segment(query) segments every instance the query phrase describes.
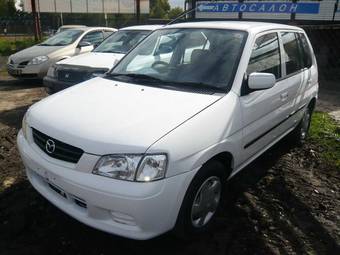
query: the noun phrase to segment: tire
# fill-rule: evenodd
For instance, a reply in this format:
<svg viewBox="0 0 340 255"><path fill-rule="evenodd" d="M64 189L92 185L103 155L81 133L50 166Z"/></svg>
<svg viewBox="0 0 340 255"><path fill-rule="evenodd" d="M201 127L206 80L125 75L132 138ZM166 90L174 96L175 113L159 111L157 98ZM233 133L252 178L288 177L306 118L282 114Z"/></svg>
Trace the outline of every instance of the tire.
<svg viewBox="0 0 340 255"><path fill-rule="evenodd" d="M205 232L212 227L215 219L216 213L219 209L221 204L221 198L223 197L223 193L225 189L226 173L224 165L218 161L212 161L207 163L201 168L192 181L186 193L179 213L174 231L176 236L182 239L190 239L200 234ZM211 210L209 213L205 212Z"/></svg>
<svg viewBox="0 0 340 255"><path fill-rule="evenodd" d="M310 127L311 119L313 111L313 108L309 106L308 106L305 111L303 116L300 122L291 133L289 137L292 143L293 143L299 146L302 146L305 142L308 136L308 132Z"/></svg>

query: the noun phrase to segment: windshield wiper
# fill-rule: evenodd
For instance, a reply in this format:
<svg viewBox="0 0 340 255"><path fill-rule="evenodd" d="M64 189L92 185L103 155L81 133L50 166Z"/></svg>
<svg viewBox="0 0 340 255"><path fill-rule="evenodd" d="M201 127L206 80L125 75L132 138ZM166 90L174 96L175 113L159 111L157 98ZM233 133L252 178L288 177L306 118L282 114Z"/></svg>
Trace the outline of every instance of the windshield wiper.
<svg viewBox="0 0 340 255"><path fill-rule="evenodd" d="M68 44L60 44L62 43L54 44L49 44L43 43L38 45L43 46L64 46Z"/></svg>
<svg viewBox="0 0 340 255"><path fill-rule="evenodd" d="M208 90L212 90L218 92L225 92L225 88L223 88L207 84L200 82L174 82L184 86L181 87L188 87L194 89L201 90L205 89Z"/></svg>
<svg viewBox="0 0 340 255"><path fill-rule="evenodd" d="M140 80L146 81L159 82L164 82L164 81L158 78L151 76L143 74L129 73L110 73L105 76L107 77L125 77Z"/></svg>
<svg viewBox="0 0 340 255"><path fill-rule="evenodd" d="M150 82L152 83L148 85L153 85L158 84L156 86L161 88L172 89L184 90L187 91L189 90L204 91L202 90L209 91L225 93L225 88L223 88L203 83L195 82L183 82L171 81L167 81L151 76L143 74L129 73L109 73L104 76L109 78L112 77L125 77L135 79L141 81L145 81ZM122 79L117 78L120 80Z"/></svg>
<svg viewBox="0 0 340 255"><path fill-rule="evenodd" d="M94 51L94 52L103 53L113 53L122 54L126 54L126 52L120 51L108 50L104 51L106 50L100 51L99 49L98 51Z"/></svg>

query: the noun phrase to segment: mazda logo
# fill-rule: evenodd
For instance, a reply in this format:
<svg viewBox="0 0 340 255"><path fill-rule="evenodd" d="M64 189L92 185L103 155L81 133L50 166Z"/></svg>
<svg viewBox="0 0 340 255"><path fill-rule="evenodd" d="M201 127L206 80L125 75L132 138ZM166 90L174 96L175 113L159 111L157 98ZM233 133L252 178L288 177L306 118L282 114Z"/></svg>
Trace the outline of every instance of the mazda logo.
<svg viewBox="0 0 340 255"><path fill-rule="evenodd" d="M69 78L70 75L67 73L65 74L65 78Z"/></svg>
<svg viewBox="0 0 340 255"><path fill-rule="evenodd" d="M46 143L45 148L48 153L51 154L55 151L55 142L53 140L49 139L46 141Z"/></svg>

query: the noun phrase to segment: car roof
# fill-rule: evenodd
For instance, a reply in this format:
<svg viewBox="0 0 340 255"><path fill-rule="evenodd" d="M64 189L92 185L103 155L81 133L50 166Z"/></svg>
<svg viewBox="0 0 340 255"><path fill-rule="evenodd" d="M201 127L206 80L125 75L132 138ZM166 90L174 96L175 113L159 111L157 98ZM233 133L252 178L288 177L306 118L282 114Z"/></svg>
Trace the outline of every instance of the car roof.
<svg viewBox="0 0 340 255"><path fill-rule="evenodd" d="M224 29L241 30L249 32L258 32L275 29L290 30L302 30L301 28L293 26L275 23L263 22L258 22L238 21L204 21L200 22L195 22L179 23L171 25L166 26L166 28L207 28Z"/></svg>
<svg viewBox="0 0 340 255"><path fill-rule="evenodd" d="M138 25L136 26L131 26L122 28L119 30L148 30L152 31L160 28L164 26L165 25Z"/></svg>
<svg viewBox="0 0 340 255"><path fill-rule="evenodd" d="M73 28L69 30L74 30L72 29L77 30L88 31L100 29L105 30L103 29L108 30L117 31L117 29L109 27L76 27L78 28Z"/></svg>

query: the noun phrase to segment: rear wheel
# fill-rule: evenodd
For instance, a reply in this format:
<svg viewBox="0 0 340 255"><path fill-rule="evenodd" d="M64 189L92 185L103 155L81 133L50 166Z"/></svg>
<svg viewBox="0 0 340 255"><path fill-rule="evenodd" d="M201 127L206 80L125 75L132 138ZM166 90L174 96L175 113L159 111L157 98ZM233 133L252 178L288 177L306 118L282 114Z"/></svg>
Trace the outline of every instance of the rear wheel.
<svg viewBox="0 0 340 255"><path fill-rule="evenodd" d="M292 132L290 136L290 137L292 141L293 142L301 146L306 140L309 131L311 120L313 110L312 107L308 107L305 111L303 116L300 122Z"/></svg>
<svg viewBox="0 0 340 255"><path fill-rule="evenodd" d="M220 206L221 199L224 189L224 183L226 179L225 170L223 164L218 161L212 161L207 163L201 168L192 181L187 191L180 210L175 228L176 235L182 238L187 239L192 237L209 229L213 224L216 213Z"/></svg>

